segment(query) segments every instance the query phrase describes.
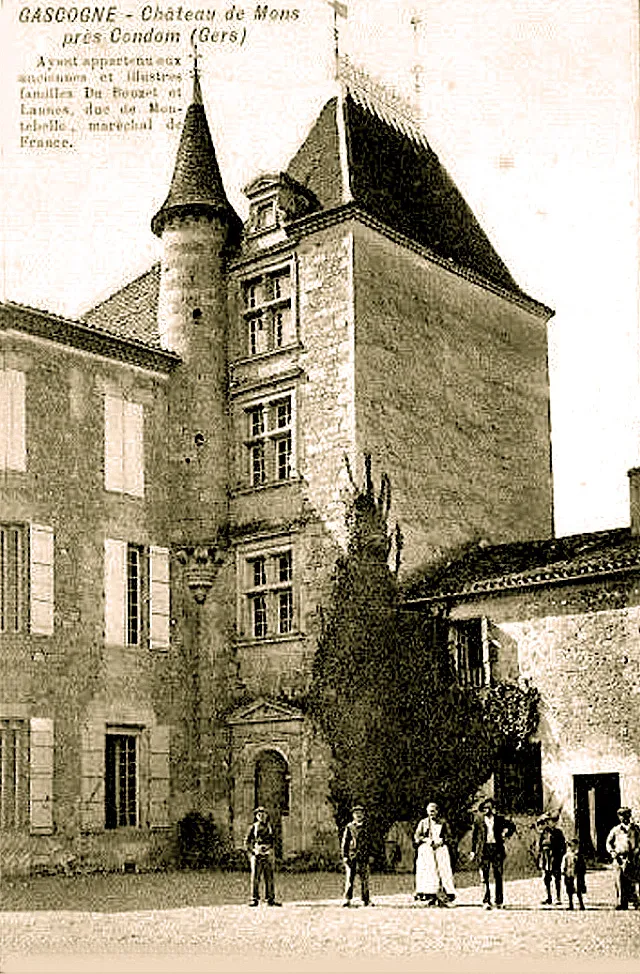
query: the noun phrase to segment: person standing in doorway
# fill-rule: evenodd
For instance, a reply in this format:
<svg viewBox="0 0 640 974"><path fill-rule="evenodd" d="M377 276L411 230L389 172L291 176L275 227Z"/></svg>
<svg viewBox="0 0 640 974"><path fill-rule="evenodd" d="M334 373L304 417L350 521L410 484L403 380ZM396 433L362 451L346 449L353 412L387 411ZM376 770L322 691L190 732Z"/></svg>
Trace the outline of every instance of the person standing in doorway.
<svg viewBox="0 0 640 974"><path fill-rule="evenodd" d="M566 849L566 843L564 835L558 824L559 816L546 813L538 817L537 824L539 831L538 854L538 865L542 872L546 895L542 905L552 905L552 881L555 887L555 901L557 905L561 905L561 890L562 862Z"/></svg>
<svg viewBox="0 0 640 974"><path fill-rule="evenodd" d="M616 910L627 910L630 902L637 910L640 906L637 893L637 878L638 862L640 855L640 828L632 821L631 810L627 807L621 807L617 813L619 824L611 829L606 841L606 848L613 861L616 895Z"/></svg>
<svg viewBox="0 0 640 974"><path fill-rule="evenodd" d="M364 906L373 906L370 900L369 879L370 840L367 824L365 820L365 811L363 805L357 805L352 808L352 820L347 825L342 836L341 851L346 873L345 880L344 907L350 907L353 896L356 873L360 876L362 902Z"/></svg>
<svg viewBox="0 0 640 974"><path fill-rule="evenodd" d="M269 906L281 906L275 900L274 877L275 840L267 809L261 806L255 809L254 816L254 822L247 835L246 846L249 857L251 869L251 897L250 906L258 906L260 901L260 880L264 878L265 896Z"/></svg>
<svg viewBox="0 0 640 974"><path fill-rule="evenodd" d="M500 814L496 814L494 800L489 798L480 803L479 814L473 826L471 859L477 861L484 886L484 895L483 902L485 909L491 909L492 903L491 899L490 874L492 869L495 886L495 904L498 909L503 907L503 870L505 855L505 840L517 830L515 824Z"/></svg>

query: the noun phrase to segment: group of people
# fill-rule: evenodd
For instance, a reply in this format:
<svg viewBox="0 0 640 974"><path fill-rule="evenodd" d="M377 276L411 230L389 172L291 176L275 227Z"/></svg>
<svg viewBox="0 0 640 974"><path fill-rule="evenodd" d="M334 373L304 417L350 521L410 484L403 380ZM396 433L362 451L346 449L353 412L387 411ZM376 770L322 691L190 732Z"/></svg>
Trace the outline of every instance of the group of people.
<svg viewBox="0 0 640 974"><path fill-rule="evenodd" d="M415 831L414 842L416 849L415 900L430 906L454 904L456 894L451 855L452 833L436 802L430 802ZM537 820L538 837L536 851L545 891L544 905L549 905L562 902L561 891L563 880L569 910L574 910L574 896L580 910L584 910L586 864L577 837L567 841L558 823L559 814L544 813ZM472 829L470 858L479 868L484 890L483 903L485 909L502 908L504 901L503 869L506 854L505 841L517 831L515 824L497 811L492 798L481 801ZM607 851L612 858L616 885L616 910L627 910L630 904L639 909L638 884L640 880L640 827L633 822L630 808L618 809L619 824L610 830L606 843ZM364 806L354 805L351 818L342 835L341 850L345 871L344 907L350 907L353 898L356 875L360 878L362 904L371 907L369 879L371 848ZM274 878L274 834L266 808L260 807L255 810L255 819L247 836L246 846L251 865L251 907L259 904L261 878L264 882L266 901L271 906L281 906L275 899Z"/></svg>

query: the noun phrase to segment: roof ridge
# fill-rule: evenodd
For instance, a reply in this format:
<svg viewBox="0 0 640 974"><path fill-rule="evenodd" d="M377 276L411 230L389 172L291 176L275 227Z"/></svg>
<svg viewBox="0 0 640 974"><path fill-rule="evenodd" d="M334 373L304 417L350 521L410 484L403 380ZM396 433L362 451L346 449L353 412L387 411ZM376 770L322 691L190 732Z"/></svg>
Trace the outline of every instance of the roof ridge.
<svg viewBox="0 0 640 974"><path fill-rule="evenodd" d="M419 111L411 101L387 83L376 77L344 55L340 57L339 78L344 89L357 103L408 138L426 148L430 148L426 135L423 130Z"/></svg>

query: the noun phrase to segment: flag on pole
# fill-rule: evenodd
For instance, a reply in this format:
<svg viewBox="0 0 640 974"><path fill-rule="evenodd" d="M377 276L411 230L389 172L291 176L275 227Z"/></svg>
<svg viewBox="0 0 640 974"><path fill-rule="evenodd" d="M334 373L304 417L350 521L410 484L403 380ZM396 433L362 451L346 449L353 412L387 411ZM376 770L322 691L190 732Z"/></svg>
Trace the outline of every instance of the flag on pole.
<svg viewBox="0 0 640 974"><path fill-rule="evenodd" d="M328 4L334 11L338 15L345 19L347 18L348 14L348 10L347 5L343 3L338 0L327 0Z"/></svg>

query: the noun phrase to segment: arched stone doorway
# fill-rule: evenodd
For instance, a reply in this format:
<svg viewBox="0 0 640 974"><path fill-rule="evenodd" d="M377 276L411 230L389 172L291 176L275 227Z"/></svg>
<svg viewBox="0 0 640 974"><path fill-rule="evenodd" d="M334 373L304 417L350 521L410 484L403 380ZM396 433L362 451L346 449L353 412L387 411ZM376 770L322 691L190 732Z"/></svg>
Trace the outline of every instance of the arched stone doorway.
<svg viewBox="0 0 640 974"><path fill-rule="evenodd" d="M263 806L268 810L274 831L275 841L275 852L278 859L282 857L282 818L289 815L290 801L289 789L290 777L288 762L279 751L272 749L267 749L259 752L256 758L254 772L254 788L255 806Z"/></svg>

